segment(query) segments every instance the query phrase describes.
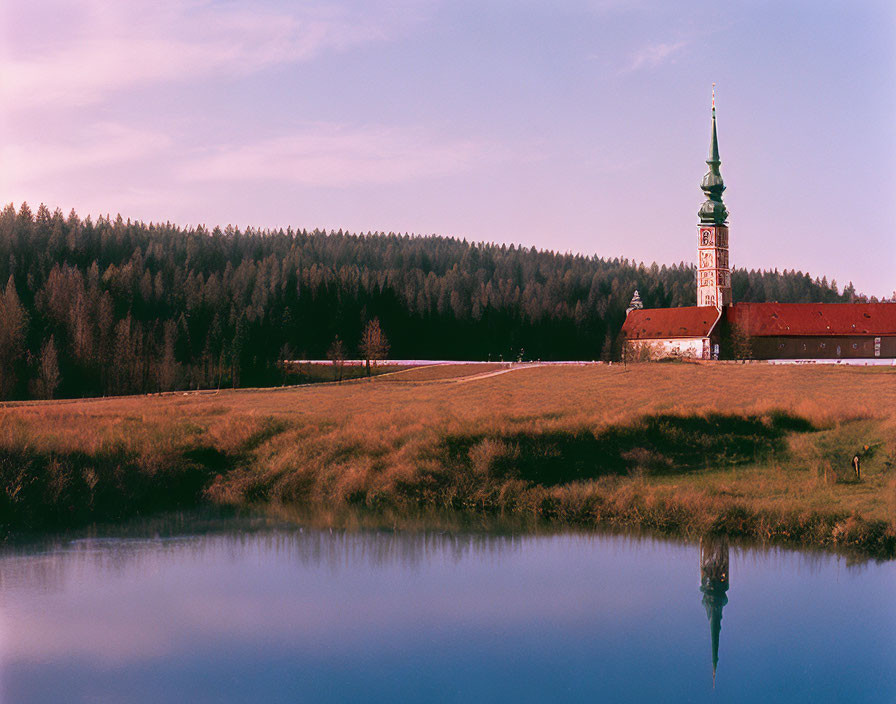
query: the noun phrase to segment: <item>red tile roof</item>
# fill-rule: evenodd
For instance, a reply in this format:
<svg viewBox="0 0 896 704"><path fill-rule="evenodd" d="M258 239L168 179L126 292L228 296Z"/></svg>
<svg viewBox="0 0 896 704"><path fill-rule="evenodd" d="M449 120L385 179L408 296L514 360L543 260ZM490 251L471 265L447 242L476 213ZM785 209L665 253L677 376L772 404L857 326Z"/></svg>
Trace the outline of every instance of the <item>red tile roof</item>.
<svg viewBox="0 0 896 704"><path fill-rule="evenodd" d="M708 337L719 316L719 311L714 307L682 307L680 308L645 309L632 310L628 315L622 329L623 335L629 340L667 338Z"/></svg>
<svg viewBox="0 0 896 704"><path fill-rule="evenodd" d="M896 335L896 303L810 304L774 303L738 303L726 309L726 322L740 326L751 336L801 336Z"/></svg>

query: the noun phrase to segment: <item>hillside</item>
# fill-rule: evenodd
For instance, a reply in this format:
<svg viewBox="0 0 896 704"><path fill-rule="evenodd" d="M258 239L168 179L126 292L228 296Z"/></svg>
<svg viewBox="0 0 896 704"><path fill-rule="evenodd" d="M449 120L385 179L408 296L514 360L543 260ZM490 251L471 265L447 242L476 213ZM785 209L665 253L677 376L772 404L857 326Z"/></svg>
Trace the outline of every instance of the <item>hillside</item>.
<svg viewBox="0 0 896 704"><path fill-rule="evenodd" d="M626 308L636 287L647 307L692 305L695 298L695 268L689 264L663 266L438 237L292 230L180 228L174 225L77 216L40 206L35 213L24 203L17 212L10 203L0 216L0 399L85 396L227 386L263 386L282 382L278 359L325 358L338 337L343 355L356 356L367 321L379 319L393 358L490 359L608 359L614 356ZM735 301L835 302L853 298L852 286L839 293L836 286L801 272L733 271Z"/></svg>

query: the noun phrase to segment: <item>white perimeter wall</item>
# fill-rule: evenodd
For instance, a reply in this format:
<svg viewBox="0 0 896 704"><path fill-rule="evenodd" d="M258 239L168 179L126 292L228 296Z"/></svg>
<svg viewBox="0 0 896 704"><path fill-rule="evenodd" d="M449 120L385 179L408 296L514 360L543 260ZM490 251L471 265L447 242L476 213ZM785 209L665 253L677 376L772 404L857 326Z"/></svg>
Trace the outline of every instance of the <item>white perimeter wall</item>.
<svg viewBox="0 0 896 704"><path fill-rule="evenodd" d="M398 360L389 359L375 361L376 366L404 366L411 367L441 365L489 365L504 364L510 366L533 363L531 361L519 362L508 360L477 361L461 360ZM538 364L551 365L575 365L580 366L598 364L605 364L600 360L585 361L581 360L561 361L539 361ZM299 365L333 365L333 360L287 360L286 364ZM362 366L366 364L366 360L348 359L343 361L344 366Z"/></svg>
<svg viewBox="0 0 896 704"><path fill-rule="evenodd" d="M800 365L829 365L834 364L856 366L896 366L896 359L882 358L842 358L834 359L826 358L824 359L774 359L766 360L768 364L777 365L793 364Z"/></svg>

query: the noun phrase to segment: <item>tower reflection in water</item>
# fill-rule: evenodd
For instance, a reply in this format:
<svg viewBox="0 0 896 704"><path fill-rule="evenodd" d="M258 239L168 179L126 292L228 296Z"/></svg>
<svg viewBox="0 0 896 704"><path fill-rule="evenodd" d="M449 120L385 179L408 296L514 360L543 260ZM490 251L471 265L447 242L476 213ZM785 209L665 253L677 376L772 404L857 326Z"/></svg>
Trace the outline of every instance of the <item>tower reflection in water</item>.
<svg viewBox="0 0 896 704"><path fill-rule="evenodd" d="M703 594L702 603L705 607L710 626L712 650L713 688L715 684L715 678L718 661L719 640L723 607L729 602L726 593L729 587L729 548L727 536L704 536L700 542L700 566L701 582L700 589Z"/></svg>

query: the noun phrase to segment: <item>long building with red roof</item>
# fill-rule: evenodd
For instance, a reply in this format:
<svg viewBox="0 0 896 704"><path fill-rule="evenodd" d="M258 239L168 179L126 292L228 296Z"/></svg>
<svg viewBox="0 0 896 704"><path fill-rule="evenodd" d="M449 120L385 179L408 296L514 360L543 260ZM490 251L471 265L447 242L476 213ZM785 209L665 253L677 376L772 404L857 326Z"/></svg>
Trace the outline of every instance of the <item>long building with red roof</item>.
<svg viewBox="0 0 896 704"><path fill-rule="evenodd" d="M725 187L720 171L715 106L713 101L709 168L701 183L706 199L699 211L698 238L697 307L643 309L637 290L622 329L624 352L628 358L649 359L680 357L699 359L737 358L803 360L896 360L896 302L868 303L753 303L732 301L728 248L728 211L721 199Z"/></svg>

